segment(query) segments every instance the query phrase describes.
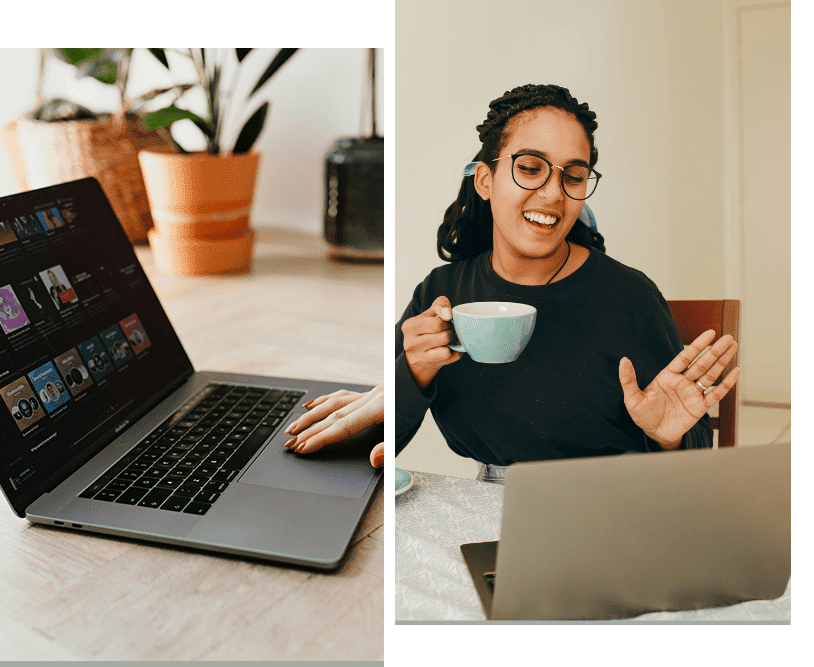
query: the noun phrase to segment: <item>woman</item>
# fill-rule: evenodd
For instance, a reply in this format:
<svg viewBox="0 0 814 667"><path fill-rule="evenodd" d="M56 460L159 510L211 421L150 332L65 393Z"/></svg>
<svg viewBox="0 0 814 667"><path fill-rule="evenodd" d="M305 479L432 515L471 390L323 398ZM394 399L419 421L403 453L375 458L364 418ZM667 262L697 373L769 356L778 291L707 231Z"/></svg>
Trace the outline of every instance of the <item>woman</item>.
<svg viewBox="0 0 814 667"><path fill-rule="evenodd" d="M61 308L62 303L59 295L67 289L64 285L62 285L60 280L54 272L50 268L47 272L47 276L51 283L51 287L49 289L49 293L57 309Z"/></svg>
<svg viewBox="0 0 814 667"><path fill-rule="evenodd" d="M417 288L396 329L396 455L408 444L429 408L452 451L481 463L480 479L500 480L505 466L515 462L712 446L712 433L706 411L732 388L740 372L735 368L716 389L706 393L738 348L730 336L722 337L690 367L692 360L715 339L715 332L705 332L685 352L665 298L645 275L605 256L603 238L576 219L598 183L595 114L559 86L526 85L512 90L491 103L487 119L477 128L483 147L468 167L457 199L447 210L438 232L438 255L450 264L434 269ZM537 307L537 324L530 342L516 362L505 364L480 364L446 346L455 339L450 320L453 305L478 301L514 301Z"/></svg>

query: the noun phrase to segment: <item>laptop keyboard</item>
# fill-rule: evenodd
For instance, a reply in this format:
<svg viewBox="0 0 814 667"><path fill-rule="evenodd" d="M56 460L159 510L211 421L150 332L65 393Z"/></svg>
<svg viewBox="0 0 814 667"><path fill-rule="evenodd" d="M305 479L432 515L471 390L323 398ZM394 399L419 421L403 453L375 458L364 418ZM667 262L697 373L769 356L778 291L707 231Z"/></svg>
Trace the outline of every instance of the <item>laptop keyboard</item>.
<svg viewBox="0 0 814 667"><path fill-rule="evenodd" d="M305 393L299 390L273 389L231 385L210 385L211 389L188 409L173 415L153 431L79 495L84 498L156 509L202 515L208 510L278 426Z"/></svg>

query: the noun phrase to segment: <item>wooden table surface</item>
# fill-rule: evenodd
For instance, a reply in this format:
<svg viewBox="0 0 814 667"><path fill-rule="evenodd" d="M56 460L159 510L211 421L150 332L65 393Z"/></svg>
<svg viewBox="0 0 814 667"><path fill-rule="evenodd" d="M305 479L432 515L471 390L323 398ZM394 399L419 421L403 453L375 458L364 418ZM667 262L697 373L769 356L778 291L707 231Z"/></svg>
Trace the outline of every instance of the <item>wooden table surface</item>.
<svg viewBox="0 0 814 667"><path fill-rule="evenodd" d="M278 567L267 563L32 525L6 509L0 512L0 641L4 660L282 660L383 660L383 494L381 484L339 570L327 574L296 567ZM254 268L250 273L216 277L176 277L157 274L148 246L135 249L196 369L205 369L372 384L383 382L383 270L381 264L351 264L329 259L323 242L316 235L259 226Z"/></svg>

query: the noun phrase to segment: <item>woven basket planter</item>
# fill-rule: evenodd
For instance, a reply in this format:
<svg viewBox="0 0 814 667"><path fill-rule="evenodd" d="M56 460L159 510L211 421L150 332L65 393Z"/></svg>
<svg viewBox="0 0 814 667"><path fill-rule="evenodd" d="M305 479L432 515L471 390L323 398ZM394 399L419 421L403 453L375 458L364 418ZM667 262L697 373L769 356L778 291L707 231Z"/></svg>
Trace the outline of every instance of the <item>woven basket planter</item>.
<svg viewBox="0 0 814 667"><path fill-rule="evenodd" d="M143 242L153 224L137 154L143 148L173 145L166 131L148 132L143 129L138 118L129 116L126 124L115 117L105 121L68 121L46 122L20 118L3 128L3 141L12 163L19 186L25 191L91 176L99 181L129 239L134 243Z"/></svg>

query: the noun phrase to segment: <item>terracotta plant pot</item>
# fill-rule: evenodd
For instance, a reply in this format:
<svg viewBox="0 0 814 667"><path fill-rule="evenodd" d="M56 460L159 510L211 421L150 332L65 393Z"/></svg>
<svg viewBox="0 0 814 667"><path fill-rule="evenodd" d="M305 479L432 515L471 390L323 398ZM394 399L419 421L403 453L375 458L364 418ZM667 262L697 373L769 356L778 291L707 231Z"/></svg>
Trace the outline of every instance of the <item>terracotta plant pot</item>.
<svg viewBox="0 0 814 667"><path fill-rule="evenodd" d="M171 271L175 257L178 273L215 273L244 269L251 265L251 249L254 235L249 233L249 218L259 164L259 154L255 152L234 155L216 156L203 153L181 154L162 149L148 149L138 153L155 229L149 236L161 270ZM197 258L191 264L180 259L186 252ZM235 243L241 249L234 255ZM243 265L236 258L243 258Z"/></svg>
<svg viewBox="0 0 814 667"><path fill-rule="evenodd" d="M156 266L160 272L181 275L200 275L241 271L251 266L255 233L250 229L237 235L215 238L176 237L160 235L154 228L147 232Z"/></svg>

